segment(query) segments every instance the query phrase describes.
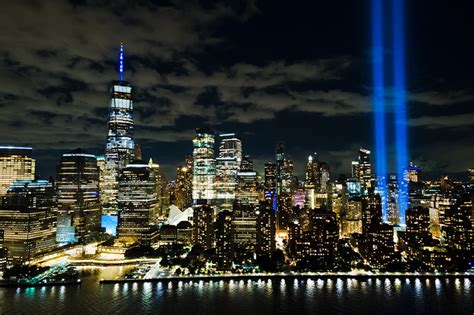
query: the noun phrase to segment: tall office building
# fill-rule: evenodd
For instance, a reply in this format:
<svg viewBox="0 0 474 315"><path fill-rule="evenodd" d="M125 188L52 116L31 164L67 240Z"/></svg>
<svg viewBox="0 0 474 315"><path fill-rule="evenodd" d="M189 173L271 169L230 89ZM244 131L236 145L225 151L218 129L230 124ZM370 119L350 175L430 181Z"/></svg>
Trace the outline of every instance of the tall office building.
<svg viewBox="0 0 474 315"><path fill-rule="evenodd" d="M271 162L267 162L266 164L265 162L264 173L264 193L265 199L270 200L273 206L274 205L276 204L276 164ZM276 210L276 205L274 208L275 212Z"/></svg>
<svg viewBox="0 0 474 315"><path fill-rule="evenodd" d="M121 170L123 168L134 159L133 116L132 87L129 82L124 81L124 69L123 64L124 60L123 45L120 45L119 81L113 81L110 91L108 130L105 154L105 160L106 164L104 177L105 181L103 204L104 214L117 215L118 178Z"/></svg>
<svg viewBox="0 0 474 315"><path fill-rule="evenodd" d="M243 249L247 251L253 251L256 249L257 239L257 209L258 209L255 205L247 204L241 204L236 202L233 209L232 214L232 224L233 242L235 247Z"/></svg>
<svg viewBox="0 0 474 315"><path fill-rule="evenodd" d="M46 180L19 180L12 183L9 188L7 194L2 197L2 201L0 209L0 228L4 233L4 237L3 246L8 250L8 260L14 263L22 263L27 262L39 254L46 253L56 246L55 237L55 200L56 196L54 188L52 184Z"/></svg>
<svg viewBox="0 0 474 315"><path fill-rule="evenodd" d="M293 173L293 161L286 159L285 154L284 143L278 143L276 146L276 174L277 202L277 211L276 222L277 230L282 231L287 230L289 220L293 203L294 180Z"/></svg>
<svg viewBox="0 0 474 315"><path fill-rule="evenodd" d="M306 170L304 183L303 188L304 186L305 201L304 203L305 207L311 208L311 209L315 207L315 199L316 187L319 187L318 168L318 163L314 160L312 155L308 156L307 166Z"/></svg>
<svg viewBox="0 0 474 315"><path fill-rule="evenodd" d="M242 159L241 167L237 174L237 181L235 197L235 201L240 204L251 205L258 205L258 195L257 184L258 186L257 177L257 173L253 169L253 163L249 156L244 156L243 161Z"/></svg>
<svg viewBox="0 0 474 315"><path fill-rule="evenodd" d="M232 204L235 197L237 181L237 174L240 170L240 166L242 161L242 142L236 137L234 133L220 134L219 156L216 159L216 169L215 188L216 198L220 209L232 209Z"/></svg>
<svg viewBox="0 0 474 315"><path fill-rule="evenodd" d="M323 162L319 163L319 174L320 178L319 183L319 189L318 193L328 193L328 183L330 179L330 169L329 164L325 163L326 162Z"/></svg>
<svg viewBox="0 0 474 315"><path fill-rule="evenodd" d="M193 140L193 200L196 201L202 199L211 200L215 198L215 189L214 184L216 173L216 167L214 153L214 132L209 128L200 128L196 130L196 136Z"/></svg>
<svg viewBox="0 0 474 315"><path fill-rule="evenodd" d="M153 219L154 222L163 222L167 219L168 215L168 211L170 204L170 190L168 186L168 183L165 177L160 168L159 164L153 162L153 161L150 157L148 165L153 171L153 175L155 176L156 192L156 207L154 213L155 217Z"/></svg>
<svg viewBox="0 0 474 315"><path fill-rule="evenodd" d="M99 195L101 206L104 202L104 197L105 177L105 156L96 156L97 163L99 174Z"/></svg>
<svg viewBox="0 0 474 315"><path fill-rule="evenodd" d="M214 225L215 235L217 262L218 268L221 269L227 270L230 268L232 261L232 252L233 248L232 235L232 215L231 211L223 210L217 214L216 221Z"/></svg>
<svg viewBox="0 0 474 315"><path fill-rule="evenodd" d="M398 198L399 190L398 183L396 175L390 175L388 185L387 207L387 222L394 225L398 225L400 223L399 210ZM403 222L406 220L403 218Z"/></svg>
<svg viewBox="0 0 474 315"><path fill-rule="evenodd" d="M208 249L212 247L213 239L213 212L212 208L208 205L203 202L200 204L196 204L193 208L193 244L202 246L204 249Z"/></svg>
<svg viewBox="0 0 474 315"><path fill-rule="evenodd" d="M361 234L362 232L363 219L362 221L363 203L361 197L350 198L347 203L344 211L341 217L341 235L348 238L352 234L356 233Z"/></svg>
<svg viewBox="0 0 474 315"><path fill-rule="evenodd" d="M300 229L295 229L296 226L292 226L291 237L292 243L295 243L295 250L297 261L303 261L323 269L333 266L336 256L337 242L339 234L339 230L335 213L322 209L313 209L307 215L308 224L302 223ZM296 235L297 231L300 231L300 236Z"/></svg>
<svg viewBox="0 0 474 315"><path fill-rule="evenodd" d="M122 169L119 179L118 202L119 216L118 221L117 234L120 241L127 244L139 243L145 245L151 244L158 235L156 225L156 207L157 201L156 178L153 168L143 161L135 160Z"/></svg>
<svg viewBox="0 0 474 315"><path fill-rule="evenodd" d="M271 202L267 200L260 202L256 215L257 213L257 236L256 234L257 242L257 252L269 256L274 252L276 246L275 235L275 214L272 208Z"/></svg>
<svg viewBox="0 0 474 315"><path fill-rule="evenodd" d="M430 220L429 209L421 206L413 207L407 210L406 215L406 225L407 223L406 231L407 237L411 243L416 244L416 246L429 246L432 238L430 231Z"/></svg>
<svg viewBox="0 0 474 315"><path fill-rule="evenodd" d="M99 169L96 156L85 153L82 149L78 149L62 155L58 168L56 182L58 210L57 229L57 241L60 243L70 243L87 241L87 239L100 231L101 225L101 209L99 197Z"/></svg>
<svg viewBox="0 0 474 315"><path fill-rule="evenodd" d="M176 177L174 197L174 202L176 206L181 210L185 209L192 206L192 192L193 184L192 186L193 170L193 160L191 156L187 156L185 160L185 164L178 167Z"/></svg>
<svg viewBox="0 0 474 315"><path fill-rule="evenodd" d="M278 142L280 143L277 143L275 148L276 162L276 176L277 190L277 194L279 194L281 190L281 187L283 179L283 168L285 157L285 144L282 142Z"/></svg>
<svg viewBox="0 0 474 315"><path fill-rule="evenodd" d="M360 147L358 159L357 163L356 174L353 174L353 177L358 178L360 183L362 192L367 195L368 188L371 188L371 183L372 177L370 156L371 152L368 150Z"/></svg>
<svg viewBox="0 0 474 315"><path fill-rule="evenodd" d="M366 235L367 234L375 229L382 224L382 209L381 198L379 194L374 193L374 188L370 188L368 193L369 194L362 199L362 233Z"/></svg>
<svg viewBox="0 0 474 315"><path fill-rule="evenodd" d="M35 161L32 157L32 148L28 147L0 146L0 196L5 195L11 183L12 183L16 180L34 180L35 174Z"/></svg>

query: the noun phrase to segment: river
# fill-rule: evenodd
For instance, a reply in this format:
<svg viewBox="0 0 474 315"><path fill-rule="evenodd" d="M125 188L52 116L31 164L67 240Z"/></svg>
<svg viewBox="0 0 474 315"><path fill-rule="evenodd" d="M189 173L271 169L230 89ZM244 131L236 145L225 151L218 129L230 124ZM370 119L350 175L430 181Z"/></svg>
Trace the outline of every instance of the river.
<svg viewBox="0 0 474 315"><path fill-rule="evenodd" d="M128 271L130 267L107 267L105 268L81 268L82 284L78 286L62 286L20 289L0 288L0 314L179 314L273 314L282 313L305 314L330 314L334 313L359 314L413 314L418 313L441 314L473 314L473 279L413 279L399 278L395 279L375 278L364 281L349 279L278 279L261 281L239 280L213 281L183 281L171 283L147 283L99 284L100 279L115 279Z"/></svg>

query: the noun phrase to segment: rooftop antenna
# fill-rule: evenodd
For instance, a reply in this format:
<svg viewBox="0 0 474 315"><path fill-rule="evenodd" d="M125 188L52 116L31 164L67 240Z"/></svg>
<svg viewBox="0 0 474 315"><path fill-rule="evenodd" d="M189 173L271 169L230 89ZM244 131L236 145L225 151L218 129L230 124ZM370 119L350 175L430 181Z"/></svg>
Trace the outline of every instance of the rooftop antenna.
<svg viewBox="0 0 474 315"><path fill-rule="evenodd" d="M123 81L124 77L124 50L123 43L121 43L120 46L119 66L119 73L120 81Z"/></svg>

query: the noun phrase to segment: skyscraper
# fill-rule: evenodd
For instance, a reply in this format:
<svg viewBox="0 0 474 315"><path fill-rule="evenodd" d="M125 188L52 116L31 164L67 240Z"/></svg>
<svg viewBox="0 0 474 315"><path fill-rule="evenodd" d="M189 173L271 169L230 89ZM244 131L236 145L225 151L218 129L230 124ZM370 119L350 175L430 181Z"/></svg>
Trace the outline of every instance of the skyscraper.
<svg viewBox="0 0 474 315"><path fill-rule="evenodd" d="M215 189L214 184L216 172L216 167L214 153L214 132L209 128L200 128L196 130L196 136L193 140L193 199L195 202L200 199L211 200L215 198Z"/></svg>
<svg viewBox="0 0 474 315"><path fill-rule="evenodd" d="M236 202L233 209L232 216L232 225L233 241L235 248L243 249L247 251L253 251L256 249L257 237L257 206L249 204L242 204Z"/></svg>
<svg viewBox="0 0 474 315"><path fill-rule="evenodd" d="M277 212L276 221L277 229L282 231L287 229L290 214L293 203L293 192L294 188L293 171L293 162L285 158L285 152L284 143L277 143L275 151L276 153L276 173L277 207Z"/></svg>
<svg viewBox="0 0 474 315"><path fill-rule="evenodd" d="M124 81L124 68L123 64L124 60L123 45L120 45L119 81L113 81L110 91L109 113L108 124L108 132L105 153L106 166L104 175L105 179L103 210L105 214L116 215L117 211L118 178L121 169L134 159L133 116L132 87L129 82Z"/></svg>
<svg viewBox="0 0 474 315"><path fill-rule="evenodd" d="M215 232L216 249L217 261L218 268L223 269L227 269L231 266L232 258L232 251L233 247L232 236L232 215L231 211L223 210L217 214L217 216L214 228Z"/></svg>
<svg viewBox="0 0 474 315"><path fill-rule="evenodd" d="M80 148L69 153L63 154L61 158L57 173L56 186L58 199L57 240L60 243L69 243L86 241L86 238L100 231L101 223L101 210L99 196L99 170L96 157L81 150Z"/></svg>
<svg viewBox="0 0 474 315"><path fill-rule="evenodd" d="M265 199L265 201L260 202L259 207L256 213L257 215L257 252L267 255L271 255L275 249L276 244L275 237L275 214L269 201Z"/></svg>
<svg viewBox="0 0 474 315"><path fill-rule="evenodd" d="M35 176L35 161L32 157L32 148L28 147L0 146L0 196L6 194L10 184L16 180L33 180Z"/></svg>
<svg viewBox="0 0 474 315"><path fill-rule="evenodd" d="M322 162L320 163L319 164L319 168L320 182L319 193L327 193L328 191L328 183L330 179L330 169L329 164L325 163L326 162Z"/></svg>
<svg viewBox="0 0 474 315"><path fill-rule="evenodd" d="M156 220L156 205L157 201L156 180L153 168L143 161L137 160L129 164L121 170L119 181L118 199L119 217L117 230L117 234L120 241L129 244L138 243L148 245L157 237Z"/></svg>
<svg viewBox="0 0 474 315"><path fill-rule="evenodd" d="M153 171L153 175L155 176L156 192L156 197L157 199L155 213L154 211L155 218L153 218L154 222L161 222L165 221L168 215L168 209L170 205L170 197L168 184L166 179L160 168L159 164L152 162L154 161L150 158L148 165Z"/></svg>
<svg viewBox="0 0 474 315"><path fill-rule="evenodd" d="M312 155L308 156L307 166L304 183L305 199L305 206L311 208L311 209L315 207L315 199L316 187L319 187L319 182L318 173L319 175L318 167L318 163L314 160Z"/></svg>
<svg viewBox="0 0 474 315"><path fill-rule="evenodd" d="M362 192L367 195L367 189L371 187L372 174L371 171L370 151L360 147L358 161L357 177L359 180L361 187Z"/></svg>
<svg viewBox="0 0 474 315"><path fill-rule="evenodd" d="M265 162L264 173L264 189L265 199L271 200L273 206L274 201L276 197L276 164L271 162L267 162L266 164Z"/></svg>
<svg viewBox="0 0 474 315"><path fill-rule="evenodd" d="M40 254L48 252L56 246L55 237L55 192L52 184L46 180L18 180L11 184L7 193L2 198L2 203L0 209L0 230L4 230L4 240L3 245L8 251L8 259L14 263L22 263L27 262L36 256Z"/></svg>
<svg viewBox="0 0 474 315"><path fill-rule="evenodd" d="M380 195L374 193L374 188L371 188L367 196L362 199L362 233L367 234L375 229L382 224L382 210L381 199Z"/></svg>
<svg viewBox="0 0 474 315"><path fill-rule="evenodd" d="M285 158L285 146L283 142L278 142L280 143L277 143L275 148L276 160L276 189L277 195L279 195L282 189L283 176L283 170Z"/></svg>
<svg viewBox="0 0 474 315"><path fill-rule="evenodd" d="M211 207L204 202L201 204L196 204L193 208L193 244L202 246L203 248L208 249L212 247L213 237L213 231L212 227L213 223L213 212Z"/></svg>
<svg viewBox="0 0 474 315"><path fill-rule="evenodd" d="M242 142L236 137L234 133L220 134L219 156L216 159L216 177L215 182L216 198L220 209L232 209L232 203L235 198L236 187L237 183L237 173L239 172L242 159Z"/></svg>
<svg viewBox="0 0 474 315"><path fill-rule="evenodd" d="M182 210L192 206L192 192L193 164L193 160L191 156L187 156L185 160L185 164L178 167L177 169L176 182L174 196L174 202L177 207Z"/></svg>
<svg viewBox="0 0 474 315"><path fill-rule="evenodd" d="M399 190L397 178L397 175L390 175L388 184L387 212L387 222L391 224L397 225L401 222L399 214L399 197L398 199ZM403 222L406 220L403 218Z"/></svg>
<svg viewBox="0 0 474 315"><path fill-rule="evenodd" d="M240 204L251 205L258 205L257 177L257 173L253 169L253 163L249 156L244 156L242 160L241 167L237 174L237 182L235 196L235 201Z"/></svg>

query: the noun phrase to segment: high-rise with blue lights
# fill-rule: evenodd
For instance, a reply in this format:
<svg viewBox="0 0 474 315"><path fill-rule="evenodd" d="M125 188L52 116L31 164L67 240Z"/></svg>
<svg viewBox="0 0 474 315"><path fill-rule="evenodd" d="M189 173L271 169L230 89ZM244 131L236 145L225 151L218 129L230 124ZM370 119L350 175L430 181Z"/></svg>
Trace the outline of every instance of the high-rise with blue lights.
<svg viewBox="0 0 474 315"><path fill-rule="evenodd" d="M120 46L119 67L119 80L113 82L110 91L108 131L105 154L105 167L104 178L105 182L103 194L103 206L104 214L109 215L117 215L117 207L118 177L122 168L123 168L134 159L133 116L132 87L129 82L124 80L124 56L123 45Z"/></svg>

